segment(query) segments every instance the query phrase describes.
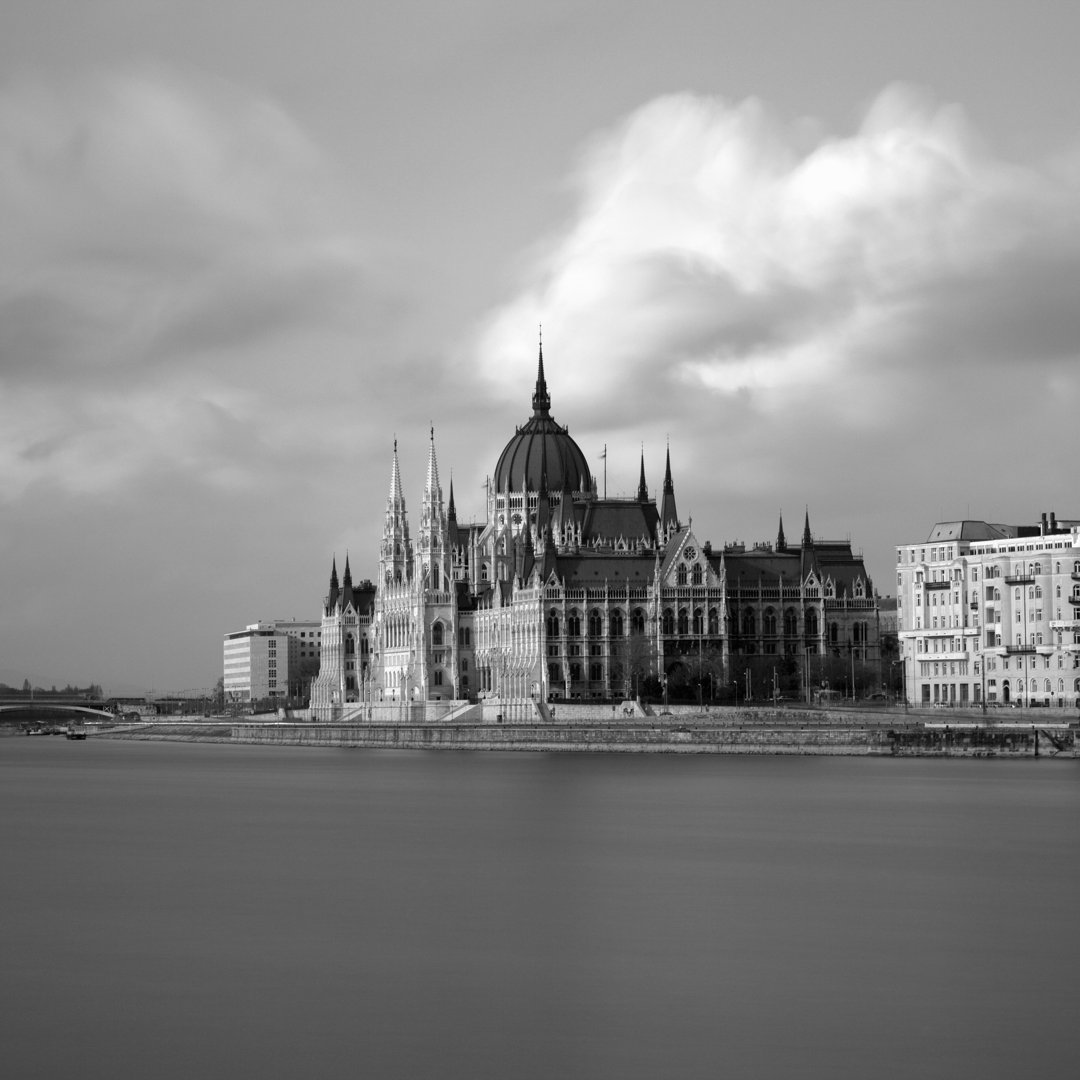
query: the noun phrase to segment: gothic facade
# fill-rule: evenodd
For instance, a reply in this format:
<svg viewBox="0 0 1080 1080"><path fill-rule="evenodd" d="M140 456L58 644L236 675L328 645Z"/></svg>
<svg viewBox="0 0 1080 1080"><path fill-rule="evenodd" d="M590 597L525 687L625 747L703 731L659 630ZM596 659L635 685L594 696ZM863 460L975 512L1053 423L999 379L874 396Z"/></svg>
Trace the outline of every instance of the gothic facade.
<svg viewBox="0 0 1080 1080"><path fill-rule="evenodd" d="M411 536L395 441L376 581L353 585L348 559L341 583L334 563L322 618L322 667L312 689L312 716L318 720L376 717L388 707L426 705L433 715L445 715L471 701L515 702L522 715L545 715L550 700L629 700L693 669L700 685L707 670L710 696L753 658L810 666L810 657L844 654L863 662L877 660L876 602L871 581L849 543L814 540L807 517L800 545L788 547L781 524L775 544L719 547L700 542L677 512L669 449L659 502L648 493L643 455L637 495L612 499L600 494L586 458L568 431L552 418L541 348L530 418L510 438L489 479L484 521L458 522L452 485L444 503L432 429L417 536Z"/></svg>

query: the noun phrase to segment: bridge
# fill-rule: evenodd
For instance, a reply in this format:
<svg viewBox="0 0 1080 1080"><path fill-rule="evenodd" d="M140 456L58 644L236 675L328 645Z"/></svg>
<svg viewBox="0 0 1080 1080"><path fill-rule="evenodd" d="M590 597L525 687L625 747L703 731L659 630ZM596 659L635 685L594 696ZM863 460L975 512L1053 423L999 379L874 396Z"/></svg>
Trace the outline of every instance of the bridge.
<svg viewBox="0 0 1080 1080"><path fill-rule="evenodd" d="M50 694L43 697L11 696L0 698L0 722L39 721L50 719L113 719L115 714L106 708L103 702L89 701L84 697L57 695Z"/></svg>

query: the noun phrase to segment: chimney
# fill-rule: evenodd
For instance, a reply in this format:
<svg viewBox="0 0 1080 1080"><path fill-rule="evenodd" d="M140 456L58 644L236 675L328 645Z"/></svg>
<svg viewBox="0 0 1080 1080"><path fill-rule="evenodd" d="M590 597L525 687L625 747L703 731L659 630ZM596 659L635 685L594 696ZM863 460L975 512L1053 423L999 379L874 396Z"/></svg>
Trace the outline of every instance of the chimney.
<svg viewBox="0 0 1080 1080"><path fill-rule="evenodd" d="M1056 533L1058 530L1056 518L1056 514L1053 510L1050 513L1050 533Z"/></svg>
<svg viewBox="0 0 1080 1080"><path fill-rule="evenodd" d="M1045 511L1041 515L1041 531L1040 535L1044 536L1047 535L1048 524L1047 523L1047 515Z"/></svg>

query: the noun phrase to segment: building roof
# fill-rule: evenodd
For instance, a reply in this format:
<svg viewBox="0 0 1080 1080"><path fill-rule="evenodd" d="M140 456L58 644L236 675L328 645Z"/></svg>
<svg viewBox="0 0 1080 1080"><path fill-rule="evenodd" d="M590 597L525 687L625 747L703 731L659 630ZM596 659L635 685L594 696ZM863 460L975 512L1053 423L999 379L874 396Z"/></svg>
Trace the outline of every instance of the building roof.
<svg viewBox="0 0 1080 1080"><path fill-rule="evenodd" d="M946 541L974 541L1004 539L1016 535L1018 527L1000 524L992 524L980 520L965 519L937 523L933 528L926 542L930 543Z"/></svg>
<svg viewBox="0 0 1080 1080"><path fill-rule="evenodd" d="M537 382L533 397L533 416L525 425L517 429L498 459L493 480L496 492L529 490L534 491L545 490L553 495L565 490L586 493L593 490L591 470L583 453L565 428L559 425L550 414L550 401L545 380L541 347L539 358Z"/></svg>
<svg viewBox="0 0 1080 1080"><path fill-rule="evenodd" d="M654 542L659 516L655 501L642 502L636 499L599 499L586 505L582 525L582 543L588 543L596 537L614 542L621 539L632 545L641 539L648 545Z"/></svg>

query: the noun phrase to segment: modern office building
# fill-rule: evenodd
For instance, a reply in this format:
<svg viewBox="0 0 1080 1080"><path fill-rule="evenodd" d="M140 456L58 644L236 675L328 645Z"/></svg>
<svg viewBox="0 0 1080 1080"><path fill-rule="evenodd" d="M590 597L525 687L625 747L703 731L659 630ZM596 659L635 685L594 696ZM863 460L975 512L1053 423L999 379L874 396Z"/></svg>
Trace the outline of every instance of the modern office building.
<svg viewBox="0 0 1080 1080"><path fill-rule="evenodd" d="M313 677L319 670L321 647L321 622L290 619L249 624L244 630L226 634L223 643L224 688L226 704L248 703L271 698L301 697L305 689L304 681Z"/></svg>
<svg viewBox="0 0 1080 1080"><path fill-rule="evenodd" d="M1080 701L1080 521L1058 520L1053 512L1034 525L993 524L975 519L937 523L924 542L897 547L897 611L906 696L911 703L923 705L1076 707Z"/></svg>

